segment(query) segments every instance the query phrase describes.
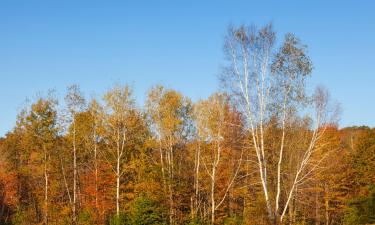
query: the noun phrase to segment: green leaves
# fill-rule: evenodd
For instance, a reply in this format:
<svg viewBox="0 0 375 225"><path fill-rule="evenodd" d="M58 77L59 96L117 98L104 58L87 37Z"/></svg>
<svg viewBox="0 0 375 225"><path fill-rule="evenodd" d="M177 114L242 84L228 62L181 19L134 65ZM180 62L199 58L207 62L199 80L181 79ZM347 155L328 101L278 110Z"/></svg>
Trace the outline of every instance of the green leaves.
<svg viewBox="0 0 375 225"><path fill-rule="evenodd" d="M375 189L374 185L369 187L369 192L367 196L359 197L349 201L348 206L345 213L344 222L345 225L371 224L375 223Z"/></svg>

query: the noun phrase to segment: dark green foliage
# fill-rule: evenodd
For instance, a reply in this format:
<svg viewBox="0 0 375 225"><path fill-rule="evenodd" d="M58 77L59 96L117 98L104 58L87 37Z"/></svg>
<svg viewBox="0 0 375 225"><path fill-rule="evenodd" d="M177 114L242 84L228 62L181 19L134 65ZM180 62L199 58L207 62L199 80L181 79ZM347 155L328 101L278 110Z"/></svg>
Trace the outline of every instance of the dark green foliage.
<svg viewBox="0 0 375 225"><path fill-rule="evenodd" d="M375 222L375 186L369 188L370 192L367 196L354 199L349 202L348 206L344 220L346 225L368 224L374 224Z"/></svg>
<svg viewBox="0 0 375 225"><path fill-rule="evenodd" d="M155 201L154 201L147 197L143 195L139 196L141 197L136 198L132 204L131 209L127 212L122 212L118 217L115 215L109 219L109 225L160 225L167 224L165 215L166 215L163 211L163 207Z"/></svg>
<svg viewBox="0 0 375 225"><path fill-rule="evenodd" d="M129 215L128 215L124 213L120 213L119 216L115 215L109 219L109 225L131 225L132 223L131 219L130 219Z"/></svg>
<svg viewBox="0 0 375 225"><path fill-rule="evenodd" d="M136 199L133 206L132 213L132 220L134 225L139 225L166 224L166 221L165 214L163 211L161 206L156 202L152 200L145 196L141 196Z"/></svg>
<svg viewBox="0 0 375 225"><path fill-rule="evenodd" d="M78 215L78 224L81 225L88 225L95 224L95 222L93 218L94 213L88 210L85 210L81 211Z"/></svg>

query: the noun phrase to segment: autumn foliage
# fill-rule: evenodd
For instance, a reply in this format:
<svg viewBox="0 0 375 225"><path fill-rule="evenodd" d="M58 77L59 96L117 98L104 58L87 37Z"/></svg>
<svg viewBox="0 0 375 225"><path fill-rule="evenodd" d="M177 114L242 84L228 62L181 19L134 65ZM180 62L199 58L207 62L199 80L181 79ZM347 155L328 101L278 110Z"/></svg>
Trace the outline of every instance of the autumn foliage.
<svg viewBox="0 0 375 225"><path fill-rule="evenodd" d="M76 84L68 88L64 102L59 103L52 93L37 98L19 112L15 127L0 140L0 224L8 225L17 224L186 224L252 224L257 225L280 224L375 224L375 130L367 127L339 128L334 116L336 109L330 108L328 91L318 87L313 95L306 92L305 83L313 68L305 48L295 36L288 34L279 48L275 48L275 33L270 24L260 29L245 26L231 27L225 40L225 53L228 60L222 76L224 88L205 99L193 101L178 91L158 85L150 88L143 107L137 105L132 88L126 85L116 84L101 96L87 99Z"/></svg>

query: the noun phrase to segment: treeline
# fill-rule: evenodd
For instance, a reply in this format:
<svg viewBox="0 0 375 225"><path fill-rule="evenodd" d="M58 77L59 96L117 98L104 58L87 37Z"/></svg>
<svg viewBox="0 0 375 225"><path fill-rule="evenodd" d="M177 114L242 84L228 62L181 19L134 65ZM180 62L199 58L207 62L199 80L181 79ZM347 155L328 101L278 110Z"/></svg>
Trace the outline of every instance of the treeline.
<svg viewBox="0 0 375 225"><path fill-rule="evenodd" d="M276 35L271 25L259 29L253 26L230 27L224 43L224 53L227 60L221 77L223 90L195 103L178 91L158 85L150 89L143 107L137 106L131 88L126 85L115 85L99 98L86 99L76 84L68 87L63 105L51 94L40 97L19 112L15 128L0 140L0 224L233 224L369 224L375 222L375 130L365 127L338 129L336 121L336 108L330 105L328 92L323 88L317 88L314 94L306 93L306 82L312 70L312 64L306 52L306 47L293 34L287 34L279 47L275 45Z"/></svg>

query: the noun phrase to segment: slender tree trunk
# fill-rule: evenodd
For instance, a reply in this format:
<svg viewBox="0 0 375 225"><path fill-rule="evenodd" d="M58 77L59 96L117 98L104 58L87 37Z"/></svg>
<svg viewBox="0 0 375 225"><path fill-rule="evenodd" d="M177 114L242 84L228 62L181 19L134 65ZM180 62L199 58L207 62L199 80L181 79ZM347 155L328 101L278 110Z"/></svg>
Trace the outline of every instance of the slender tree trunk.
<svg viewBox="0 0 375 225"><path fill-rule="evenodd" d="M294 193L296 187L301 180L305 178L304 175L301 179L300 175L307 165L310 159L313 152L313 148L314 148L319 135L318 130L319 126L317 126L314 131L308 148L304 154L303 158L301 162L295 176L287 198L286 203L280 216L280 222L282 222L289 204L290 200L291 200ZM319 124L319 116L317 124ZM324 129L323 132L324 134Z"/></svg>
<svg viewBox="0 0 375 225"><path fill-rule="evenodd" d="M289 204L289 213L288 211L289 215L289 224L291 225L295 224L293 222L293 217L294 205L293 203L295 202L291 201Z"/></svg>
<svg viewBox="0 0 375 225"><path fill-rule="evenodd" d="M75 115L73 115L73 223L76 224L76 213L77 195L77 169L76 150L76 132Z"/></svg>
<svg viewBox="0 0 375 225"><path fill-rule="evenodd" d="M192 196L190 199L190 207L191 209L190 214L190 218L193 222L195 217L194 215L195 213L194 206L194 201Z"/></svg>
<svg viewBox="0 0 375 225"><path fill-rule="evenodd" d="M98 170L97 153L97 147L95 135L96 136L94 133L94 158L95 180L95 206L97 214L99 210L98 199Z"/></svg>
<svg viewBox="0 0 375 225"><path fill-rule="evenodd" d="M71 195L70 192L67 181L65 173L65 171L63 163L61 156L60 155L60 159L61 169L62 173L65 187L68 195L69 201L70 206L72 203Z"/></svg>
<svg viewBox="0 0 375 225"><path fill-rule="evenodd" d="M323 184L325 185L325 221L326 225L329 225L330 224L329 211L329 205L328 190L328 186L327 184Z"/></svg>
<svg viewBox="0 0 375 225"><path fill-rule="evenodd" d="M169 197L170 205L169 220L171 225L175 224L174 223L174 207L173 194L171 185L169 185Z"/></svg>
<svg viewBox="0 0 375 225"><path fill-rule="evenodd" d="M44 150L44 169L45 187L44 205L45 209L44 216L44 224L47 225L48 225L48 176L47 159L48 161L47 151L45 146L43 146Z"/></svg>
<svg viewBox="0 0 375 225"><path fill-rule="evenodd" d="M174 224L175 209L174 208L174 194L173 187L174 177L173 154L173 150L172 143L169 143L168 163L169 171L169 186L168 184L169 192L170 210L169 221L170 219L170 224Z"/></svg>
<svg viewBox="0 0 375 225"><path fill-rule="evenodd" d="M283 109L282 128L281 146L280 147L279 156L279 160L277 166L277 191L275 203L275 216L277 219L279 212L279 204L281 189L281 166L283 159L283 152L284 150L285 136L286 131L285 127L287 110L286 112L287 95L288 95L290 89L287 89L285 95L284 94Z"/></svg>
<svg viewBox="0 0 375 225"><path fill-rule="evenodd" d="M271 199L270 201L268 190L268 185L267 180L265 176L264 170L266 169L263 165L264 161L262 164L262 161L264 160L260 159L259 164L260 169L259 167L261 181L263 189L263 191L265 199L267 209L268 217L270 221L270 222L274 222L274 214L272 210Z"/></svg>
<svg viewBox="0 0 375 225"><path fill-rule="evenodd" d="M196 153L195 162L195 195L194 208L194 212L193 216L196 217L198 212L199 202L199 178L200 160L200 143L198 143L198 148Z"/></svg>
<svg viewBox="0 0 375 225"><path fill-rule="evenodd" d="M211 223L214 224L215 222L215 206L216 208L215 201L215 194L214 196L215 188L215 184L216 168L216 161L215 163L214 161L212 170L211 185Z"/></svg>
<svg viewBox="0 0 375 225"><path fill-rule="evenodd" d="M316 185L316 188L317 190L315 194L315 225L319 225L320 224L319 211L319 196L318 185Z"/></svg>
<svg viewBox="0 0 375 225"><path fill-rule="evenodd" d="M253 125L253 121L251 111L249 107L250 102L247 98L248 106L248 113L247 111L249 121L251 126L251 128L252 142L253 142L257 157L261 182L264 195L266 204L268 217L270 222L274 223L274 214L272 210L271 199L270 201L268 190L268 185L266 175L266 170L267 170L265 162L264 154L264 150L261 149L264 147L259 147L258 144L257 138L257 134ZM263 137L261 134L260 140L261 138L261 143L263 143ZM261 128L261 132L263 130L262 126Z"/></svg>
<svg viewBox="0 0 375 225"><path fill-rule="evenodd" d="M161 170L162 174L163 184L164 193L167 193L166 188L167 184L166 186L165 170L165 168L163 156L163 151L162 146L161 139L160 136L158 140L159 144L159 150L160 158Z"/></svg>
<svg viewBox="0 0 375 225"><path fill-rule="evenodd" d="M215 224L215 216L216 206L215 199L215 195L216 169L218 165L220 160L221 152L220 139L217 143L217 151L214 157L214 160L212 164L211 184L211 223L214 224ZM218 137L220 138L221 137L220 130L218 133Z"/></svg>
<svg viewBox="0 0 375 225"><path fill-rule="evenodd" d="M291 201L292 203L293 208L292 211L293 212L292 217L292 224L295 224L296 223L297 207L298 207L297 204L297 200L295 200L299 197L297 196L298 194L298 187L296 187L295 190L294 196L295 196L293 200Z"/></svg>
<svg viewBox="0 0 375 225"><path fill-rule="evenodd" d="M118 219L119 215L119 201L120 195L119 197L120 191L120 154L118 149L117 165L116 166L116 214Z"/></svg>

